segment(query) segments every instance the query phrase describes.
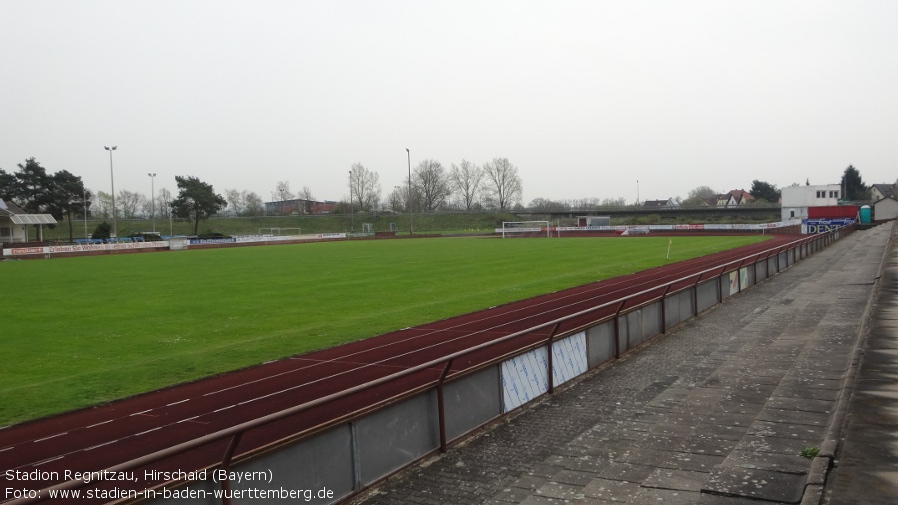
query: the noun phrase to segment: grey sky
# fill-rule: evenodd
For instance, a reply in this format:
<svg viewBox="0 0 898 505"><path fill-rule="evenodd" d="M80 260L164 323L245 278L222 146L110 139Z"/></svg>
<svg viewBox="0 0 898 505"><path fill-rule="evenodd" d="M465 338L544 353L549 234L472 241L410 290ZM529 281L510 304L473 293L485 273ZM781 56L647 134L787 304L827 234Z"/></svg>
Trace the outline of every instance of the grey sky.
<svg viewBox="0 0 898 505"><path fill-rule="evenodd" d="M501 155L517 166L523 179L525 204L536 198L623 198L644 200L681 196L700 184L722 191L749 187L753 178L783 185L837 183L848 163L858 168L867 183L894 182L898 174L898 2L892 1L515 1L41 1L0 0L0 167L9 172L32 156L51 172L66 169L82 177L91 190L110 191L109 160L103 144L119 146L114 155L116 188L150 194L149 172L157 172L156 188L175 189L174 175L192 175L212 184L219 193L229 188L252 190L268 200L278 181L288 180L294 192L307 185L318 200L347 197L348 170L356 161L379 173L384 195L407 176L405 147L410 149L412 165L427 157L446 165L468 159L479 164Z"/></svg>

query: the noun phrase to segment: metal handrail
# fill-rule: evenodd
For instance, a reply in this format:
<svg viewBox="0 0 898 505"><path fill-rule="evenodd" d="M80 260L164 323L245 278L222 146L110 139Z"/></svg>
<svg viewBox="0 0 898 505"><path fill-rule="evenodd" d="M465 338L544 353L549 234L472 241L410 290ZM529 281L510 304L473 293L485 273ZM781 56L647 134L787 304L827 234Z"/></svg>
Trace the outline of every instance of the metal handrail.
<svg viewBox="0 0 898 505"><path fill-rule="evenodd" d="M241 436L245 432L308 410L428 369L443 364L440 380L422 386L441 386L449 377L449 368L454 360L487 348L603 309L617 305L614 314L589 322L593 325L615 318L622 312L623 304L628 300L642 296L665 287L696 278L696 285L701 282L701 277L706 273L721 270L719 274L706 280L719 279L727 272L727 267L739 262L739 269L746 259L756 257L755 264L761 255L768 251L765 262L775 250L777 257L782 252L831 235L847 227L807 237L741 258L698 272L586 309L458 351L413 367L270 414L139 457L105 469L106 472L121 472L131 470L230 437L235 437L220 464L228 465ZM75 489L87 485L83 480L74 479L39 490L36 498L19 498L5 503L9 505L23 505L35 503L49 499L49 491ZM494 364L504 359L507 353L498 358L494 358L453 377L464 375ZM515 354L546 345L545 340L514 350ZM632 307L628 307L627 312L655 302L660 298L655 297ZM550 334L549 342L581 330L577 328L558 335ZM365 407L369 410L393 399L393 398ZM441 447L445 448L445 435L441 426ZM616 342L615 357L620 357ZM687 286L671 294L686 290Z"/></svg>

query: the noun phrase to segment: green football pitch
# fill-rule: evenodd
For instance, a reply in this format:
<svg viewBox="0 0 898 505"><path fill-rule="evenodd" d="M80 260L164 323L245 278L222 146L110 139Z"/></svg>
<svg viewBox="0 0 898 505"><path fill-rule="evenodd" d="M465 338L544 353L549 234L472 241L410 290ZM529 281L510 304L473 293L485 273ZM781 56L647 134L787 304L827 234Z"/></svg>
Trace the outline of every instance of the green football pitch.
<svg viewBox="0 0 898 505"><path fill-rule="evenodd" d="M674 237L667 260L668 237L529 239L457 238L410 240L350 241L5 262L0 263L0 281L6 294L1 310L4 331L0 345L0 426L116 399L182 382L376 335L566 288L761 241L762 236Z"/></svg>

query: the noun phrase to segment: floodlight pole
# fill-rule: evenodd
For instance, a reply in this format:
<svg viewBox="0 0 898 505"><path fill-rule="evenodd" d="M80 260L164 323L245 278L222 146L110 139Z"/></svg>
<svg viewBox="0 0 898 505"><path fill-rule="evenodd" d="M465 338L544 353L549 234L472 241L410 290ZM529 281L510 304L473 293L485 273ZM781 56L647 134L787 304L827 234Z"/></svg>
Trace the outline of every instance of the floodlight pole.
<svg viewBox="0 0 898 505"><path fill-rule="evenodd" d="M111 180L112 202L113 231L113 235L118 241L115 202L114 179L113 166L112 151L116 150L118 146L104 146L105 150L109 151L110 159L110 174Z"/></svg>
<svg viewBox="0 0 898 505"><path fill-rule="evenodd" d="M349 183L350 197L349 201L351 217L351 228L350 232L352 233L354 230L354 214L352 194L352 187L353 183L352 178L352 170L349 170Z"/></svg>
<svg viewBox="0 0 898 505"><path fill-rule="evenodd" d="M412 201L411 184L410 154L410 149L406 148L408 160L408 187L407 204L409 209L410 231L410 236L413 236L413 213L411 201Z"/></svg>
<svg viewBox="0 0 898 505"><path fill-rule="evenodd" d="M154 183L154 179L157 174L155 173L148 173L148 175L151 179L151 208L152 226L152 230L155 234L155 202Z"/></svg>
<svg viewBox="0 0 898 505"><path fill-rule="evenodd" d="M84 220L84 237L86 241L88 239L87 228L87 213L86 192L86 188L83 188Z"/></svg>

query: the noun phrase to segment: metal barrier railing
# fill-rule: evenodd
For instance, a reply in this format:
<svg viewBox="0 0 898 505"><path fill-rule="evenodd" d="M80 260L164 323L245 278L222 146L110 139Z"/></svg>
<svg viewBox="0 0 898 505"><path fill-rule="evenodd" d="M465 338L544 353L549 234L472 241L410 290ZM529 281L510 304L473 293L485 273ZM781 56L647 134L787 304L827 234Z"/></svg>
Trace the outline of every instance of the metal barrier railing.
<svg viewBox="0 0 898 505"><path fill-rule="evenodd" d="M781 271L780 256L787 251L802 251L794 257L804 258L855 230L850 226L803 238L645 289L639 292L512 333L365 383L249 421L115 465L99 472L122 472L132 470L225 439L231 439L221 460L206 467L229 469L234 462L234 457L241 439L246 432L329 403L423 371L430 368L441 366L440 378L422 384L417 387L322 424L302 431L276 442L252 449L241 455L240 461L251 460L254 455L278 445L293 443L377 409L382 408L424 391L436 389L438 404L440 450L445 451L447 447L443 387L446 382L469 375L513 357L540 347L548 347L548 393L553 393L555 386L552 371L552 343L561 338L609 321L614 321L615 359L621 355L619 317L661 300L661 333L667 332L663 300L682 292L693 290L693 316L698 316L697 288L702 282L718 281L717 304L723 299L721 278L726 274L761 262L765 262L765 279L770 277L770 259L774 258L776 274ZM549 328L549 336L543 340L524 345L454 374L450 373L453 363L461 357ZM70 480L40 490L36 497L19 498L4 503L11 505L25 505L48 500L50 491L76 489L86 485L83 480ZM612 307L614 311L558 333L562 324ZM150 489L156 489L179 482L158 483ZM628 308L627 301L648 297ZM223 489L229 490L229 481L222 481ZM223 498L223 504L229 505L229 498ZM706 277L712 271L717 274ZM676 285L683 285L676 289L671 289Z"/></svg>

